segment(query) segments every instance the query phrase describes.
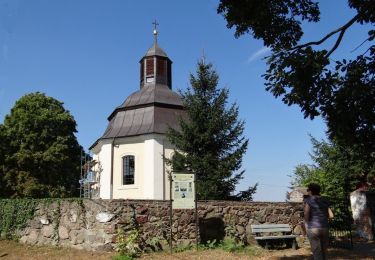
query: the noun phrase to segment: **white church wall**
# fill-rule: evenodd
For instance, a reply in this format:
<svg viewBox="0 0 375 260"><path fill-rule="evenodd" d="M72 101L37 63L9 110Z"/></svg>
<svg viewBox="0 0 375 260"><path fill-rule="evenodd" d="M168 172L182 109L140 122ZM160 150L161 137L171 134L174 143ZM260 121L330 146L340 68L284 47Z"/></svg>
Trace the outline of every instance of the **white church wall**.
<svg viewBox="0 0 375 260"><path fill-rule="evenodd" d="M144 178L143 174L144 170L144 164L142 163L145 159L144 153L145 151L144 147L143 138L139 137L131 137L127 138L121 139L116 140L114 148L114 160L113 183L113 199L143 199L143 188ZM134 184L128 185L123 185L122 179L123 177L123 165L122 158L127 155L133 155L135 158L135 169Z"/></svg>
<svg viewBox="0 0 375 260"><path fill-rule="evenodd" d="M94 152L94 159L100 161L101 166L102 170L100 174L100 198L105 199L111 199L111 186L110 182L111 176L111 141L100 141L103 142L103 143L99 149L101 149L97 152Z"/></svg>
<svg viewBox="0 0 375 260"><path fill-rule="evenodd" d="M105 199L153 199L162 200L170 198L168 172L170 172L169 166L164 163L164 156L169 158L174 154L173 146L169 143L164 135L158 134L153 134L134 137L119 138L115 140L113 150L113 185L111 188L111 153L112 139L107 141L102 141L92 150L94 154L94 159L100 161L102 169L100 180L100 198ZM135 158L135 183L131 185L123 185L123 165L122 158L127 155L133 155Z"/></svg>
<svg viewBox="0 0 375 260"><path fill-rule="evenodd" d="M154 145L153 140L148 139L150 140L145 140L144 144L145 154L144 160L143 162L144 166L144 170L143 174L145 182L143 183L144 187L143 192L143 198L148 199L152 199L153 195L153 189L154 175L153 177L154 168L153 170L154 164L154 155L153 157L154 149Z"/></svg>
<svg viewBox="0 0 375 260"><path fill-rule="evenodd" d="M164 185L165 195L165 199L168 200L170 199L170 186L169 175L171 172L171 167L167 165L165 165L165 174L164 172L165 178L164 176L165 181ZM164 146L164 154L166 158L172 158L174 151L173 146L166 140L165 139Z"/></svg>
<svg viewBox="0 0 375 260"><path fill-rule="evenodd" d="M163 138L160 136L154 135L153 138L145 141L145 144L152 146L153 152L154 153L149 155L153 156L152 162L152 165L150 164L152 168L150 172L150 173L153 172L152 177L153 175L153 180L151 183L147 183L148 186L152 189L150 198L157 199L161 200L164 199L164 181L165 183L164 174L164 162L163 155L164 157L163 150Z"/></svg>
<svg viewBox="0 0 375 260"><path fill-rule="evenodd" d="M145 199L157 199L161 200L164 199L164 171L163 148L163 137L156 135L149 135L144 143L145 151L145 158L144 163L145 167L144 176L144 190L143 194Z"/></svg>

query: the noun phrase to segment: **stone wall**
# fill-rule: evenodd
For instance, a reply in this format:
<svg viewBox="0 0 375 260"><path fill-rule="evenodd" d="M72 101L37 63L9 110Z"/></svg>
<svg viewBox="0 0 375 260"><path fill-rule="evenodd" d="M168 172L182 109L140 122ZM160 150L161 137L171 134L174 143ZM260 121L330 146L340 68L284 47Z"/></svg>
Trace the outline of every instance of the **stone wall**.
<svg viewBox="0 0 375 260"><path fill-rule="evenodd" d="M369 213L371 221L372 231L372 240L375 240L375 193L373 190L372 192L368 192L366 193L367 201L367 205L369 209Z"/></svg>
<svg viewBox="0 0 375 260"><path fill-rule="evenodd" d="M135 229L139 230L142 240L146 244L155 246L156 242L161 248L167 248L170 234L169 201L121 200L98 200L66 201L62 200L51 204L39 204L35 217L29 221L25 229L18 231L18 235L21 237L20 241L24 243L41 245L45 244L52 245L57 245L90 250L112 250L116 240L117 229L122 228L128 231ZM198 203L199 231L199 238L202 242L215 239L219 240L227 236L234 237L245 243L251 243L250 225L266 223L289 223L293 228L293 232L298 235L302 232L301 225L303 213L302 203L243 202L221 201L203 201ZM173 210L172 231L173 244L191 244L195 242L196 235L194 210Z"/></svg>

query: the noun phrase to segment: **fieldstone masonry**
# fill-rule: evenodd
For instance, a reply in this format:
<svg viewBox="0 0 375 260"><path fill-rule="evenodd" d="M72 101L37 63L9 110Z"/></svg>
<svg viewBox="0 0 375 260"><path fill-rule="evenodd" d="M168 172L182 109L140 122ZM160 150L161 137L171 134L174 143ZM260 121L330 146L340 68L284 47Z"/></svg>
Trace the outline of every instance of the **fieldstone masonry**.
<svg viewBox="0 0 375 260"><path fill-rule="evenodd" d="M169 201L125 200L99 200L63 201L50 204L39 204L35 217L29 221L26 228L18 232L23 243L42 245L56 245L89 250L112 250L116 241L117 229L122 228L126 231L137 229L145 245L157 243L161 248L167 248L170 234ZM199 239L204 242L208 240L219 239L230 236L247 244L252 242L250 225L266 223L289 223L293 228L294 235L302 235L302 228L303 208L301 203L211 201L200 201L198 205L199 229ZM172 231L173 244L190 244L195 243L196 235L194 210L173 210Z"/></svg>

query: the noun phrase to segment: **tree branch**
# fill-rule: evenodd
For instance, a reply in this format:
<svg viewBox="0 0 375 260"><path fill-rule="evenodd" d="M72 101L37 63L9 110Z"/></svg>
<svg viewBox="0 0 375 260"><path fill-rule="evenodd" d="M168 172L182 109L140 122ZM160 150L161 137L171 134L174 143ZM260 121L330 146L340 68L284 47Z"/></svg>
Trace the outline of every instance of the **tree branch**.
<svg viewBox="0 0 375 260"><path fill-rule="evenodd" d="M362 56L366 54L370 49L374 47L375 46L370 46L362 55L361 53Z"/></svg>
<svg viewBox="0 0 375 260"><path fill-rule="evenodd" d="M332 48L325 56L326 57L328 57L336 50L340 43L344 35L346 30L348 27L344 29L340 32L340 33L338 38L335 43L335 44Z"/></svg>
<svg viewBox="0 0 375 260"><path fill-rule="evenodd" d="M335 34L339 32L341 32L339 38L336 42L337 44L338 40L340 44L343 35L343 31L344 33L348 27L349 28L354 22L356 22L359 16L358 14L354 17L344 25L341 27L329 33L319 41L314 41L310 42L300 45L298 45L290 49L290 50L294 50L304 48L313 45L319 45L326 41L328 39ZM335 49L338 47L336 46L337 47L333 49ZM340 42L339 40L340 38Z"/></svg>
<svg viewBox="0 0 375 260"><path fill-rule="evenodd" d="M371 37L368 38L361 43L361 44L351 51L351 53L352 53L358 49L365 43L368 41L370 41Z"/></svg>

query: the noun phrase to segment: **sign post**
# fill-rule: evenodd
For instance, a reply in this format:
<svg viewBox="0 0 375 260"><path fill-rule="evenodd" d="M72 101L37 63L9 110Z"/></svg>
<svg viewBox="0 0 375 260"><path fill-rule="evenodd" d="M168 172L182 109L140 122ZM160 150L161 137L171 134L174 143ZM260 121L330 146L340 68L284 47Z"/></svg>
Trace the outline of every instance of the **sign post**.
<svg viewBox="0 0 375 260"><path fill-rule="evenodd" d="M170 239L169 243L170 249L170 254L172 254L172 249L173 247L172 242L172 238L173 234L172 229L173 222L172 219L173 215L172 204L173 201L172 196L172 178L171 174L169 174L170 190L169 194L170 199L169 212L170 222L169 220L170 228Z"/></svg>
<svg viewBox="0 0 375 260"><path fill-rule="evenodd" d="M172 253L172 209L195 209L196 236L198 235L197 229L198 231L197 210L196 194L195 183L195 174L189 173L183 173L173 172L171 175L170 187L171 209L170 217L171 221L171 239L170 243L171 251ZM198 237L195 241L198 242Z"/></svg>
<svg viewBox="0 0 375 260"><path fill-rule="evenodd" d="M173 209L194 209L195 207L195 189L194 174L182 173L172 173L172 180L173 184L172 189L172 205Z"/></svg>

